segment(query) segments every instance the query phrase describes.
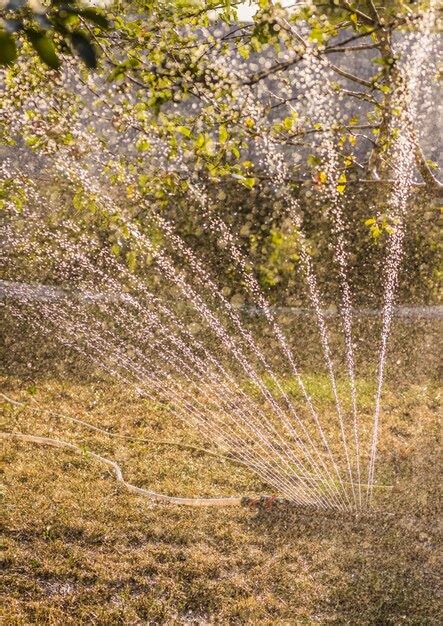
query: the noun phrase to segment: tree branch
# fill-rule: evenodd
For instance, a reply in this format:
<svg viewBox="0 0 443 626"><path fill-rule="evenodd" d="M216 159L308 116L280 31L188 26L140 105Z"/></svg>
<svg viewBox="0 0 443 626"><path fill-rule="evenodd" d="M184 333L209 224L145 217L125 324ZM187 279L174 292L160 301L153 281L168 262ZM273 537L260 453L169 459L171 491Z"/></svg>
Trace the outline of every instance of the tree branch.
<svg viewBox="0 0 443 626"><path fill-rule="evenodd" d="M373 25L374 24L374 20L369 16L362 11L356 8L353 8L348 2L344 2L344 4L343 8L349 12L358 16L362 19L365 23Z"/></svg>
<svg viewBox="0 0 443 626"><path fill-rule="evenodd" d="M377 8L376 8L374 0L369 0L369 5L373 16L377 24L381 24L381 22L379 14Z"/></svg>
<svg viewBox="0 0 443 626"><path fill-rule="evenodd" d="M341 76L370 89L375 88L373 83L344 70L334 64L328 60L328 65L333 71Z"/></svg>

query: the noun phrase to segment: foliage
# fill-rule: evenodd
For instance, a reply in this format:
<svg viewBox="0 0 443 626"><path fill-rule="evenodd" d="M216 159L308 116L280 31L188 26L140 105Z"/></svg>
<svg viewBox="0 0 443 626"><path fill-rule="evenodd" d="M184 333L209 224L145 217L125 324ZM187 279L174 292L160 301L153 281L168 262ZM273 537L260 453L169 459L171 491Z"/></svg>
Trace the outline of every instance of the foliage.
<svg viewBox="0 0 443 626"><path fill-rule="evenodd" d="M322 122L316 122L296 109L298 97L277 99L269 88L269 80L285 80L309 56L321 60L325 71L333 74L331 85L339 98L363 101L369 105L364 115L357 114L348 122L338 117L334 122L334 134L342 156L342 177L349 171L355 175L355 157L366 140L359 131L365 129L372 133L376 154L386 149L390 139L384 116L395 114L391 99L398 77L396 56L391 45L395 32L412 28L426 6L422 1L407 7L403 2L391 1L377 7L373 2L313 2L291 10L283 8L279 2L261 1L251 23L239 22L237 11L238 2L227 0L156 0L139 0L130 3L118 2L108 7L106 17L98 10L73 1L63 3L52 1L44 12L11 1L4 10L4 63L14 60L16 42L26 37L46 64L53 68L59 67L59 56L71 50L77 51L88 66L96 66L96 49L102 50L100 74L115 84L122 94L120 127L128 123L129 110L137 115L135 145L141 153L149 152L149 134L153 124L168 143L172 157L180 151L193 155L196 167L206 169L212 178L233 177L249 188L255 184L256 178L245 165L251 146L264 138L280 146L312 145L317 135L329 131ZM355 75L337 60L350 54L355 58L373 49L373 73L367 77ZM312 164L315 153L305 166L315 174ZM374 165L368 154L367 168Z"/></svg>
<svg viewBox="0 0 443 626"><path fill-rule="evenodd" d="M294 228L289 225L285 228L276 228L275 226L270 229L269 235L266 239L263 251L264 263L258 267L263 287L273 287L288 275L294 274L300 256L299 251L298 233ZM256 243L253 237L252 244L252 251L256 247Z"/></svg>
<svg viewBox="0 0 443 626"><path fill-rule="evenodd" d="M6 112L1 132L4 144L20 146L22 139L32 152L61 158L84 169L84 178L76 174L69 184L77 219L101 221L105 232L109 225L108 206L100 198L103 188L141 228L152 228L152 212L164 212L177 222L180 213L187 216L188 225L195 219L194 203L200 208L206 201L195 192L196 180L203 189L222 188L223 201L210 194L212 206L242 213L240 203L250 194L249 206L258 194L278 195L279 210L274 212L275 197L260 205L256 223L248 235L247 250L255 256L262 286L288 285L298 263L298 227L294 227L290 242L284 224L287 217L286 207L295 201L309 231L309 220L316 224L308 237L309 255L324 247L326 239L317 226L329 213L333 197L340 197L353 229L365 239L384 247L396 229L396 219L385 202L395 167L390 149L398 136L398 107L393 96L403 83L392 41L417 27L428 3L416 2L409 6L401 2L314 2L288 10L276 2L261 1L251 23L238 20L238 3L227 0L139 0L109 4L105 12L77 3L49 2L43 18L29 6L9 4L3 11L7 52L13 41L19 56L3 70L6 89L2 104ZM97 70L88 72L72 58L73 36L79 29L87 33L89 43L99 55ZM330 89L324 108L314 99L307 103L302 82L315 64ZM441 191L426 155L417 150L416 167L423 177L417 188L430 196L439 196ZM49 67L25 29L35 29L52 43L54 53L63 64L56 70ZM114 227L111 244L134 268L139 262L125 232ZM372 205L351 212L355 190L361 206L367 189L374 189ZM353 72L362 57L369 66L363 75ZM328 165L330 145L336 157L333 171ZM89 182L100 181L93 189L87 189ZM276 157L282 154L283 168ZM120 221L113 209L113 221ZM242 193L234 189L240 183Z"/></svg>
<svg viewBox="0 0 443 626"><path fill-rule="evenodd" d="M60 54L73 53L77 54L89 68L97 68L97 56L96 49L91 40L91 32L98 33L109 28L110 23L103 12L93 7L85 7L83 3L76 0L52 0L48 3L42 3L38 1L28 2L24 0L8 0L0 11L0 64L7 65L13 63L17 57L17 42L24 37L32 46L45 65L52 69L57 69L61 66Z"/></svg>

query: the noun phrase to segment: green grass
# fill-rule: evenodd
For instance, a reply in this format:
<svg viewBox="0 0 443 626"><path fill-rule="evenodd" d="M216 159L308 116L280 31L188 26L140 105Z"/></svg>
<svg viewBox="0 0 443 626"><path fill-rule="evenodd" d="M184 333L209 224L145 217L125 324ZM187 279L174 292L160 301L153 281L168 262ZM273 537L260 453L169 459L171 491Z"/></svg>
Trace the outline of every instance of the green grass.
<svg viewBox="0 0 443 626"><path fill-rule="evenodd" d="M189 509L157 504L121 489L109 471L89 457L24 443L6 442L3 446L3 623L8 624L302 624L440 624L437 569L438 437L438 392L433 386L386 390L378 478L394 486L378 498L382 514L358 520L338 514L287 508ZM65 439L117 460L130 482L164 493L207 496L261 493L270 489L244 467L194 451L112 438L31 408L34 401L44 408L78 417L118 433L160 440L173 440L202 445L193 432L177 421L167 407L131 396L126 389L99 379L81 382L46 376L33 385L11 376L3 381L3 393L27 403L25 408L3 403L2 429ZM307 378L310 392L327 410L330 398L325 379L314 374ZM373 387L361 381L361 397L373 400Z"/></svg>
<svg viewBox="0 0 443 626"><path fill-rule="evenodd" d="M334 398L329 375L321 373L303 373L302 378L303 382L308 393L315 401L316 406L322 407L330 405L334 402ZM358 378L356 381L356 387L359 405L361 409L366 410L371 409L374 404L377 384L374 375L369 378ZM302 400L304 396L301 388L297 380L293 377L279 378L278 383L285 393L295 399ZM348 378L338 378L336 382L339 395L345 407L350 407L350 388ZM278 397L280 393L274 381L266 377L264 381L269 389Z"/></svg>

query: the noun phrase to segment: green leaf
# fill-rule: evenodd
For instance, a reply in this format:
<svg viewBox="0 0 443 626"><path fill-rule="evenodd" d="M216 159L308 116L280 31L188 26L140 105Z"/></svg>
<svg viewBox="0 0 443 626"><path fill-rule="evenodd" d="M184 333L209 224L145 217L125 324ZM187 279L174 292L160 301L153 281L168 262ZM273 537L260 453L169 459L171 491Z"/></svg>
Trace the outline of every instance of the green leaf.
<svg viewBox="0 0 443 626"><path fill-rule="evenodd" d="M246 178L241 178L240 182L245 186L251 189L254 187L255 183L255 178L249 177L244 177Z"/></svg>
<svg viewBox="0 0 443 626"><path fill-rule="evenodd" d="M225 126L223 125L221 125L219 129L219 140L221 144L227 143L226 142L229 136L228 132Z"/></svg>
<svg viewBox="0 0 443 626"><path fill-rule="evenodd" d="M141 188L142 188L147 184L149 180L149 176L145 174L140 174L138 178L138 183Z"/></svg>
<svg viewBox="0 0 443 626"><path fill-rule="evenodd" d="M124 65L117 65L110 73L108 77L109 82L110 81L118 80L122 80L126 77L125 76L126 69Z"/></svg>
<svg viewBox="0 0 443 626"><path fill-rule="evenodd" d="M32 147L36 145L39 141L39 137L34 135L26 137L25 142L29 147Z"/></svg>
<svg viewBox="0 0 443 626"><path fill-rule="evenodd" d="M312 41L316 41L317 43L322 44L324 39L324 32L320 29L322 28L313 28L310 33L309 36L309 40Z"/></svg>
<svg viewBox="0 0 443 626"><path fill-rule="evenodd" d="M372 237L376 240L380 237L381 233L381 230L378 224L373 224L375 225L371 226L370 230Z"/></svg>
<svg viewBox="0 0 443 626"><path fill-rule="evenodd" d="M61 138L61 142L65 145L69 145L73 144L75 140L73 134L69 132L66 132Z"/></svg>
<svg viewBox="0 0 443 626"><path fill-rule="evenodd" d="M245 45L241 44L237 46L237 49L241 57L246 60L248 59L250 55L250 51L249 50Z"/></svg>
<svg viewBox="0 0 443 626"><path fill-rule="evenodd" d="M346 180L347 182L346 174L344 173L340 175L340 176L338 179L337 189L338 193L343 194L345 194L344 193L346 189Z"/></svg>
<svg viewBox="0 0 443 626"><path fill-rule="evenodd" d="M191 137L191 130L189 127L185 126L178 126L176 130L181 134L186 137L189 138Z"/></svg>
<svg viewBox="0 0 443 626"><path fill-rule="evenodd" d="M84 206L84 201L81 192L77 191L74 196L72 200L73 205L75 209L80 210L82 210Z"/></svg>
<svg viewBox="0 0 443 626"><path fill-rule="evenodd" d="M79 11L79 15L83 16L88 20L94 23L101 28L106 29L110 28L110 23L106 16L102 13L97 11L97 9L91 8L87 8Z"/></svg>
<svg viewBox="0 0 443 626"><path fill-rule="evenodd" d="M328 179L327 173L323 171L319 171L317 174L317 182L320 184L326 184L326 183Z"/></svg>
<svg viewBox="0 0 443 626"><path fill-rule="evenodd" d="M205 135L202 133L200 133L197 137L196 142L195 140L194 145L196 149L200 149L204 146L206 141L205 139Z"/></svg>
<svg viewBox="0 0 443 626"><path fill-rule="evenodd" d="M94 70L97 66L97 59L95 50L93 46L86 35L79 31L77 31L71 34L71 41L74 48L85 64L89 68Z"/></svg>
<svg viewBox="0 0 443 626"><path fill-rule="evenodd" d="M318 156L311 154L307 156L307 162L309 166L314 167L320 164L321 161L320 160Z"/></svg>
<svg viewBox="0 0 443 626"><path fill-rule="evenodd" d="M150 143L146 138L140 138L136 143L136 147L138 151L143 152L149 150L151 144Z"/></svg>
<svg viewBox="0 0 443 626"><path fill-rule="evenodd" d="M53 41L47 36L37 31L29 29L26 33L29 40L36 51L40 58L46 65L52 69L57 69L60 67L61 63L56 53L56 50Z"/></svg>
<svg viewBox="0 0 443 626"><path fill-rule="evenodd" d="M15 41L12 35L5 31L0 31L0 65L7 65L12 63L16 60L17 56L17 51Z"/></svg>

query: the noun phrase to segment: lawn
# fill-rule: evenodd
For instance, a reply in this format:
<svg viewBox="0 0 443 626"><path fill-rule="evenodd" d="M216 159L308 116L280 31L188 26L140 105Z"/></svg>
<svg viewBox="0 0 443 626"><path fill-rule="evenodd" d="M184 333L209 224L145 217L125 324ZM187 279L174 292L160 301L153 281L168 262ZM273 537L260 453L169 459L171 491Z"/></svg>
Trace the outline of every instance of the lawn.
<svg viewBox="0 0 443 626"><path fill-rule="evenodd" d="M156 405L99 376L79 378L45 374L32 383L24 376L6 375L2 381L3 394L24 404L20 407L3 400L1 430L58 438L81 445L85 454L22 442L2 441L3 497L3 624L204 624L208 623L293 624L441 624L437 593L438 499L438 391L433 384L407 384L386 390L378 479L389 487L377 490L377 512L358 519L334 512L326 513L282 505L270 507L190 508L161 504L130 493L117 483L112 472L87 454L90 450L118 462L129 483L172 495L250 495L270 492L269 488L243 466L194 449L166 444L172 441L201 446L202 442L183 424L176 421L166 406ZM60 416L76 417L118 434L149 440L142 442L111 437ZM324 383L313 374L309 379L311 390Z"/></svg>

